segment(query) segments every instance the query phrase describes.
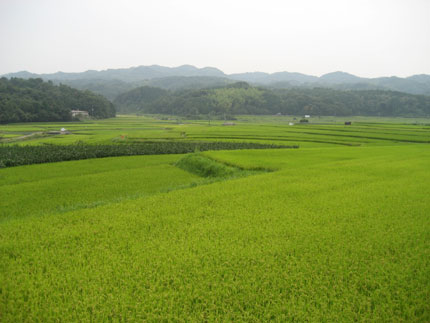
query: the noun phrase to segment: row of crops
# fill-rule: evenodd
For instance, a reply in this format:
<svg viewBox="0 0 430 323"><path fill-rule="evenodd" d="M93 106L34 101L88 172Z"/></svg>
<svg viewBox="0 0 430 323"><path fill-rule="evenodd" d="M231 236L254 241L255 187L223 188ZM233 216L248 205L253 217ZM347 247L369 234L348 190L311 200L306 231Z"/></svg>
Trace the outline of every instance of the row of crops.
<svg viewBox="0 0 430 323"><path fill-rule="evenodd" d="M0 146L0 168L24 165L75 160L120 156L145 155L172 154L182 154L197 151L220 150L257 149L298 148L298 146L292 146L265 144L245 142L146 142L148 143L107 145L105 144L94 145L88 144L60 145L23 146L13 145Z"/></svg>

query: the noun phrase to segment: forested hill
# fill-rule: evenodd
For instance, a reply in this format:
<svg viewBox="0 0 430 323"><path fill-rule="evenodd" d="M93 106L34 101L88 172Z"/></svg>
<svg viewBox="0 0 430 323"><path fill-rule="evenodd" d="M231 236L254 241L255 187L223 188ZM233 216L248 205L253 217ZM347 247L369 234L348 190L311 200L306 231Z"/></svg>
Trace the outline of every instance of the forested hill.
<svg viewBox="0 0 430 323"><path fill-rule="evenodd" d="M118 111L125 113L132 113L134 112L151 110L152 109L151 105L158 100L169 95L169 91L159 88L147 86L142 86L122 94L121 94L114 100L115 106L119 108Z"/></svg>
<svg viewBox="0 0 430 323"><path fill-rule="evenodd" d="M139 88L123 94L114 101L119 111L132 112L169 114L189 116L205 115L272 114L280 113L294 115L310 114L315 115L340 115L344 116L357 115L380 116L430 116L430 96L414 95L399 92L375 90L361 91L343 91L324 88L306 89L300 88L272 90L266 88L254 87L244 82L239 82L234 84L218 88L170 92L158 89L155 93L148 87Z"/></svg>
<svg viewBox="0 0 430 323"><path fill-rule="evenodd" d="M88 91L82 91L63 85L56 86L51 81L45 82L41 79L29 79L27 80L16 78L9 79L5 78L0 78L0 123L40 121L67 121L72 120L71 110L81 110L88 111L91 117L98 118L106 118L115 116L115 109L112 103L102 96Z"/></svg>
<svg viewBox="0 0 430 323"><path fill-rule="evenodd" d="M294 87L313 88L321 87L348 90L385 90L398 91L413 94L430 95L430 75L422 74L403 78L394 76L389 77L366 78L339 71L330 73L320 76L309 75L284 71L272 73L257 72L233 74L226 74L222 71L212 67L198 68L191 65L185 65L177 67L169 67L154 65L117 69L111 69L99 71L91 70L79 73L67 73L59 72L51 74L36 74L24 71L15 73L5 74L7 78L15 77L22 78L40 78L58 83L66 84L79 89L86 89L103 95L111 101L118 95L134 88L145 85L158 87L171 90L186 89L192 89L215 86L242 81L258 86L265 86L271 88L290 88Z"/></svg>
<svg viewBox="0 0 430 323"><path fill-rule="evenodd" d="M171 77L156 78L133 82L127 82L119 80L82 79L74 80L53 80L54 84L64 84L80 90L88 90L102 95L112 101L121 94L136 88L144 86L155 87L167 90L184 90L199 89L225 85L236 82L227 78L204 76L169 76Z"/></svg>

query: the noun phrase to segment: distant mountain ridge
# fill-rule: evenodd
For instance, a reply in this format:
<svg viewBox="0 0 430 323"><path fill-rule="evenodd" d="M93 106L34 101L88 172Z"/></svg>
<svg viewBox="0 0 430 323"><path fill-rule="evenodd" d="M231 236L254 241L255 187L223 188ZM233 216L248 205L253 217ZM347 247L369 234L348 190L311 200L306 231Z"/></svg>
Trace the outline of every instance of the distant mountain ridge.
<svg viewBox="0 0 430 323"><path fill-rule="evenodd" d="M176 67L168 67L156 65L116 69L109 69L100 71L90 70L80 73L68 73L60 72L49 74L36 74L25 71L2 75L7 78L15 77L20 78L41 78L45 80L51 80L56 83L62 83L82 89L88 89L104 95L110 99L122 92L143 85L149 85L169 89L180 89L189 87L198 88L200 83L204 87L218 86L229 83L229 80L244 81L256 85L277 88L303 87L307 88L324 87L346 90L389 90L415 94L430 95L430 75L423 74L410 76L405 78L395 77L362 78L348 73L339 71L326 74L319 77L300 73L288 72L279 72L273 73L255 72L227 74L217 68L211 67L198 68L191 65L184 65Z"/></svg>
<svg viewBox="0 0 430 323"><path fill-rule="evenodd" d="M36 74L25 71L14 73L5 74L4 77L35 78L39 77L43 79L58 80L96 79L103 80L114 80L112 79L128 82L134 82L157 78L176 76L200 76L225 77L225 74L221 71L215 68L211 67L198 68L191 65L184 65L177 67L167 67L156 65L152 65L150 66L142 66L127 68L100 70L102 71L90 70L79 73L70 73L58 72L50 74Z"/></svg>

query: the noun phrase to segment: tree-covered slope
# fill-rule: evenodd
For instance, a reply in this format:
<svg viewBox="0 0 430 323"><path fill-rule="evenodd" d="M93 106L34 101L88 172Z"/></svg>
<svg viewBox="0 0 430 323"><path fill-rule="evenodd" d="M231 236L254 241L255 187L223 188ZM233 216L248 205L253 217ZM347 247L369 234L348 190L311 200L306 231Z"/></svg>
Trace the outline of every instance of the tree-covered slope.
<svg viewBox="0 0 430 323"><path fill-rule="evenodd" d="M244 82L240 82L226 86L216 88L173 92L169 92L147 87L139 88L123 94L116 99L115 104L130 112L158 113L191 116L206 114L223 115L252 114L275 114L280 113L285 114L340 115L344 116L357 115L380 116L425 116L430 115L430 97L409 94L398 92L377 90L345 91L323 88L308 89L298 88L271 90L266 88L254 87Z"/></svg>
<svg viewBox="0 0 430 323"><path fill-rule="evenodd" d="M63 84L82 91L88 90L94 93L99 94L112 101L119 95L133 89L144 85L144 82L127 82L119 80L87 79L81 79L77 80L53 80L54 84Z"/></svg>
<svg viewBox="0 0 430 323"><path fill-rule="evenodd" d="M168 77L154 78L147 80L143 80L130 82L114 79L83 79L61 80L62 81L53 80L54 84L64 84L80 90L87 90L102 95L112 102L120 95L124 93L143 86L155 87L171 91L198 89L221 86L236 82L230 79L220 77L204 76L170 76ZM119 111L124 110L122 106L119 106Z"/></svg>
<svg viewBox="0 0 430 323"><path fill-rule="evenodd" d="M26 80L17 78L8 79L0 78L0 123L46 121L67 121L72 120L71 110L81 110L88 111L91 117L98 118L106 118L115 116L115 109L112 103L103 97L88 91L82 91L63 85L56 86L51 82L45 82L41 79L30 79Z"/></svg>
<svg viewBox="0 0 430 323"><path fill-rule="evenodd" d="M116 98L114 102L118 109L120 111L125 113L130 112L143 111L147 110L150 105L156 100L168 95L168 91L163 89L147 86L143 86L134 89L125 93L121 94Z"/></svg>

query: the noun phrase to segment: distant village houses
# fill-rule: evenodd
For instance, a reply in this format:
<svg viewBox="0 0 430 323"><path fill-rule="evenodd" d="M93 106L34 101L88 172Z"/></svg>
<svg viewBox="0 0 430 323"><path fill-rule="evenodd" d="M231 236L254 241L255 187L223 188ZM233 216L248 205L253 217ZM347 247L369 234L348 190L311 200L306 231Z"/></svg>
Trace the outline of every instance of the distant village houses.
<svg viewBox="0 0 430 323"><path fill-rule="evenodd" d="M71 113L72 117L89 117L89 115L88 111L80 110L71 110Z"/></svg>

